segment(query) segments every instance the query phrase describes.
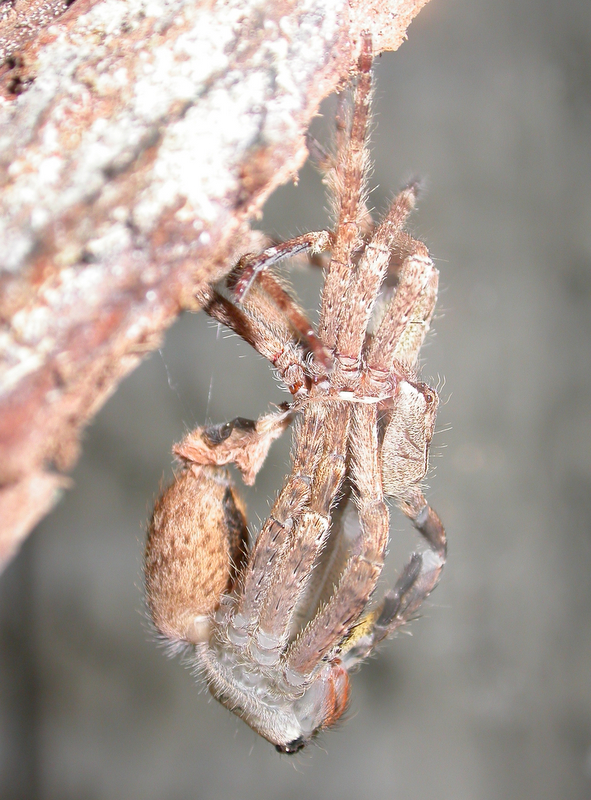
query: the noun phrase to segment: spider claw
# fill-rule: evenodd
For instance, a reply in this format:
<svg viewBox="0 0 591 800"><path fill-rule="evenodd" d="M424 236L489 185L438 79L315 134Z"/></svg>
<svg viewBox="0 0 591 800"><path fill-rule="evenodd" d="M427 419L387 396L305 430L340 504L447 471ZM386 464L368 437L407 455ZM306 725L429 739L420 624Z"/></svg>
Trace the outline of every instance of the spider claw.
<svg viewBox="0 0 591 800"><path fill-rule="evenodd" d="M419 176L415 176L409 180L403 189L403 191L406 191L412 194L416 200L421 193L424 189L424 179L420 178Z"/></svg>

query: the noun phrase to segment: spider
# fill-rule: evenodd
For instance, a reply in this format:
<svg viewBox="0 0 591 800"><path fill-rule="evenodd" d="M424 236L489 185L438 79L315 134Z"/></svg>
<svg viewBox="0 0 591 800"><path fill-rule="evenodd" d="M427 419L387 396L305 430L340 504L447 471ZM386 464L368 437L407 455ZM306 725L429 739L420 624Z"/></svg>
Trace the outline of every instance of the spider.
<svg viewBox="0 0 591 800"><path fill-rule="evenodd" d="M175 649L189 652L189 662L204 678L214 696L283 753L295 753L341 717L349 700L349 674L382 640L410 620L438 582L447 552L444 528L422 493L438 402L436 391L417 379L417 361L436 303L438 275L425 246L404 231L404 224L415 203L417 187L414 182L399 193L383 221L374 227L366 207L367 131L370 112L372 48L369 34L363 37L349 116L342 101L337 117L336 154L325 167L336 198L336 230L312 232L241 259L226 283L232 299L213 289L196 298L210 316L231 328L269 360L293 399L255 422L239 418L221 425L196 428L173 450L183 467L156 504L149 529L145 560L146 600L156 629ZM245 483L252 484L271 444L294 421L292 468L253 546L248 548L244 507L224 466L233 462L242 472ZM325 274L317 332L270 268L282 259L302 253L316 254L332 252ZM389 513L385 497L392 497L422 536L427 548L411 557L393 588L375 602L374 592L383 567L389 535ZM391 272L397 272L396 286L369 332L380 294ZM344 522L353 502L358 517L352 534Z"/></svg>

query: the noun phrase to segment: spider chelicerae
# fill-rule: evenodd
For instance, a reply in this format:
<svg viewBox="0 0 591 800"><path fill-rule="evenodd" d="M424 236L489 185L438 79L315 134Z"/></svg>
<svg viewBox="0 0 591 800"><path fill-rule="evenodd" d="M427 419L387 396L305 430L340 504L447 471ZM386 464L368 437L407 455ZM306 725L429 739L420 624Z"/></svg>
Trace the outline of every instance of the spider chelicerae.
<svg viewBox="0 0 591 800"><path fill-rule="evenodd" d="M349 672L389 635L410 620L437 583L446 558L446 538L442 524L425 499L420 484L426 473L438 402L436 391L417 379L417 360L435 307L438 276L425 245L411 238L403 226L416 200L416 183L399 192L384 220L374 227L366 206L367 132L370 109L372 49L370 36L363 37L350 114L342 101L337 116L336 154L323 163L336 200L336 230L312 232L241 259L227 281L229 297L210 289L197 298L208 314L240 335L273 365L293 400L255 422L238 418L226 424L197 428L173 449L183 467L156 504L149 529L145 565L147 603L157 631L177 648L189 652L189 661L204 678L214 696L284 753L294 753L341 717L349 700ZM223 465L234 463L252 484L271 443L294 421L292 468L253 546L248 547L244 507ZM312 254L332 253L325 274L317 332L270 269L277 261L304 252ZM389 538L389 513L385 497L392 497L422 536L426 549L411 556L394 587L379 600L373 600ZM394 274L397 284L376 316L376 304L387 280ZM358 522L352 535L343 522L352 500Z"/></svg>

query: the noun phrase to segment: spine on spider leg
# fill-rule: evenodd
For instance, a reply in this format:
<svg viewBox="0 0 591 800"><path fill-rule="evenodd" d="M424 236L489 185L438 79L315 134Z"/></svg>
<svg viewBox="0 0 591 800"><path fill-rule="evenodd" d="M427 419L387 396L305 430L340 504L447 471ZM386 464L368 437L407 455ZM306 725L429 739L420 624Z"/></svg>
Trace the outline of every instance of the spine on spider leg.
<svg viewBox="0 0 591 800"><path fill-rule="evenodd" d="M232 486L227 471L216 467L193 467L182 471L157 501L149 526L144 563L146 602L153 622L158 632L173 644L180 646L184 643L195 644L209 640L210 619L225 593L230 591L245 554L247 532L244 505Z"/></svg>

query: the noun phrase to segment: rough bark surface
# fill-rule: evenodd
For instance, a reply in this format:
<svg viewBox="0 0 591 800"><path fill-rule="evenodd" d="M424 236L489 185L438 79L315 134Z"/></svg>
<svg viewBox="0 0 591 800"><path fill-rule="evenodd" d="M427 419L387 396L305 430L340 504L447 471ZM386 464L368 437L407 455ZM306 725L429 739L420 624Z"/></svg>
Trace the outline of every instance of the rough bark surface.
<svg viewBox="0 0 591 800"><path fill-rule="evenodd" d="M347 80L356 58L362 30L371 31L376 52L399 47L409 24L426 0L40 0L2 0L0 10L0 565L10 558L25 535L54 504L77 457L80 432L128 372L153 348L196 289L223 276L237 254L253 248L248 222L276 187L294 175L307 156L304 134L322 99Z"/></svg>

